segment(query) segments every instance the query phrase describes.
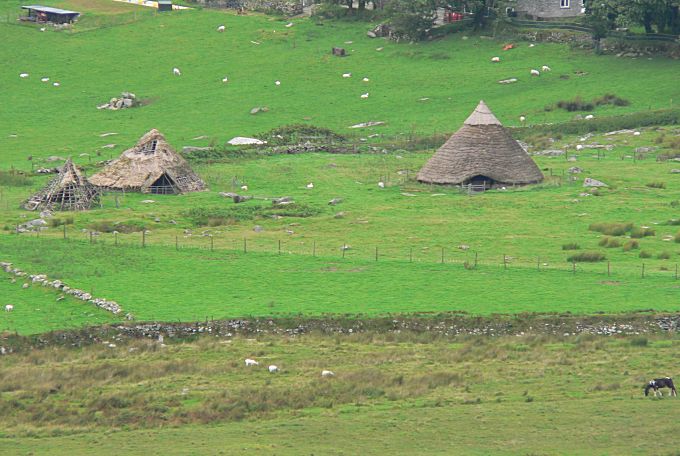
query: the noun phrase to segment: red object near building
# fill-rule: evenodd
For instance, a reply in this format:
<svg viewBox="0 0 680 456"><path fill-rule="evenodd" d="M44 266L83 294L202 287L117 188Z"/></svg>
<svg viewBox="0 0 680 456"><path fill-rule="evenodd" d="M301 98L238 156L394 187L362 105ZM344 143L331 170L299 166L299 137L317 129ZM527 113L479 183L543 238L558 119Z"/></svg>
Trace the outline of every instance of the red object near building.
<svg viewBox="0 0 680 456"><path fill-rule="evenodd" d="M463 14L458 12L446 11L444 15L444 22L448 23L460 21L464 18Z"/></svg>

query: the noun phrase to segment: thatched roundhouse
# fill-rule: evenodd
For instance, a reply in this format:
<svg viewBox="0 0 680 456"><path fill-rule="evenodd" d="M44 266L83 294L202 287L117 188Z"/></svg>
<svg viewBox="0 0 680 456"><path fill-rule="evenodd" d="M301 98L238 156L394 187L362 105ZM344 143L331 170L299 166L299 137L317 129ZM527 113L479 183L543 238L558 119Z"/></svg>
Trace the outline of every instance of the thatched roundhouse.
<svg viewBox="0 0 680 456"><path fill-rule="evenodd" d="M99 187L111 190L136 191L144 193L165 194L174 194L206 190L206 185L183 158L173 150L159 131L153 129L144 135L135 146L123 152L120 157L112 162L101 171L90 178L90 182Z"/></svg>
<svg viewBox="0 0 680 456"><path fill-rule="evenodd" d="M456 185L466 185L471 184L476 187L486 189L504 186L534 184L542 181L544 177L540 170L522 147L511 136L482 100L477 107L460 128L433 156L418 173L417 180L426 183Z"/></svg>
<svg viewBox="0 0 680 456"><path fill-rule="evenodd" d="M42 210L44 209L66 211L73 210L85 210L90 208L99 202L99 192L96 187L89 182L80 172L69 157L60 170L58 175L51 179L45 187L24 203L23 207L28 210Z"/></svg>

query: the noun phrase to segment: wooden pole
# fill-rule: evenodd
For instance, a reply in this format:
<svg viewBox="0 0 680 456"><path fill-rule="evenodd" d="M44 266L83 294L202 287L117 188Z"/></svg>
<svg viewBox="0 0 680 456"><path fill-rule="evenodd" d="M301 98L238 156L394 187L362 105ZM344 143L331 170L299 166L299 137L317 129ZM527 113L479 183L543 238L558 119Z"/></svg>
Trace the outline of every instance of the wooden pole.
<svg viewBox="0 0 680 456"><path fill-rule="evenodd" d="M641 277L644 278L645 278L645 265L646 264L642 263L642 270Z"/></svg>
<svg viewBox="0 0 680 456"><path fill-rule="evenodd" d="M537 260L537 270L541 271L540 270L540 257L538 257Z"/></svg>
<svg viewBox="0 0 680 456"><path fill-rule="evenodd" d="M576 262L574 261L572 262L572 266L573 274L577 273L576 272Z"/></svg>
<svg viewBox="0 0 680 456"><path fill-rule="evenodd" d="M64 223L63 228L63 239L67 239L67 228L66 223Z"/></svg>
<svg viewBox="0 0 680 456"><path fill-rule="evenodd" d="M478 252L475 252L474 268L475 267L476 269L478 262Z"/></svg>
<svg viewBox="0 0 680 456"><path fill-rule="evenodd" d="M213 251L214 251L214 238L211 234L210 239L210 250Z"/></svg>
<svg viewBox="0 0 680 456"><path fill-rule="evenodd" d="M244 236L243 243L243 249L244 253L247 253L247 240Z"/></svg>
<svg viewBox="0 0 680 456"><path fill-rule="evenodd" d="M278 240L278 253L280 256L281 252L281 240Z"/></svg>
<svg viewBox="0 0 680 456"><path fill-rule="evenodd" d="M375 250L375 261L378 261L378 248L376 245Z"/></svg>
<svg viewBox="0 0 680 456"><path fill-rule="evenodd" d="M145 245L146 231L147 230L143 230L142 233L142 246L144 249Z"/></svg>
<svg viewBox="0 0 680 456"><path fill-rule="evenodd" d="M115 246L118 246L118 232L115 232L114 235L114 242Z"/></svg>
<svg viewBox="0 0 680 456"><path fill-rule="evenodd" d="M346 243L343 243L343 246L341 247L342 255L343 260L345 257Z"/></svg>
<svg viewBox="0 0 680 456"><path fill-rule="evenodd" d="M507 270L507 257L504 253L503 258L503 262L504 270Z"/></svg>
<svg viewBox="0 0 680 456"><path fill-rule="evenodd" d="M175 246L177 252L178 250L178 235L176 235L175 238Z"/></svg>
<svg viewBox="0 0 680 456"><path fill-rule="evenodd" d="M676 264L675 267L675 280L679 279L678 278L678 264Z"/></svg>
<svg viewBox="0 0 680 456"><path fill-rule="evenodd" d="M316 255L316 242L314 239L313 244L313 250L312 252L314 258Z"/></svg>
<svg viewBox="0 0 680 456"><path fill-rule="evenodd" d="M443 265L444 261L444 249L442 246L441 253L441 262Z"/></svg>
<svg viewBox="0 0 680 456"><path fill-rule="evenodd" d="M609 277L611 274L611 268L610 261L608 261L607 266L607 273Z"/></svg>
<svg viewBox="0 0 680 456"><path fill-rule="evenodd" d="M94 243L93 242L93 232L91 231L89 231L89 236L90 244Z"/></svg>

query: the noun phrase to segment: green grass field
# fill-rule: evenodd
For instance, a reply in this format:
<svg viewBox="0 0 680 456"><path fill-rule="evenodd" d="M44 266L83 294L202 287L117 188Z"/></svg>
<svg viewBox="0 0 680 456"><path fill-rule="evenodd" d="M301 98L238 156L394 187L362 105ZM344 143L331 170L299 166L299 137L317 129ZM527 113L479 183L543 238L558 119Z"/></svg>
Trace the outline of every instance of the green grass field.
<svg viewBox="0 0 680 456"><path fill-rule="evenodd" d="M211 338L159 347L157 341L118 342L114 349L104 344L77 350L56 348L3 358L0 374L2 438L0 444L2 454L131 454L154 453L177 454L297 454L301 452L319 454L572 454L674 454L677 398L645 399L641 390L651 372L672 372L679 341L673 338L563 338L529 337L426 340L407 335L368 334L349 336L244 339L218 340ZM242 364L245 357L255 357L262 365L247 370ZM281 370L276 376L267 373L267 364L276 364ZM321 379L321 369L333 369L335 378ZM657 421L652 432L645 432L653 418Z"/></svg>

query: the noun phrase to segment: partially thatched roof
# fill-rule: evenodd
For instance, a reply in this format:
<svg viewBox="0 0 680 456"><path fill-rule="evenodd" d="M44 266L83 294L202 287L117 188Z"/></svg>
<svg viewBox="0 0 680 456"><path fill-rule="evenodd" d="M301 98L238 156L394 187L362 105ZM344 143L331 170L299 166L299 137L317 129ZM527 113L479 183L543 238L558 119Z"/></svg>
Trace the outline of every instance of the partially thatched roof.
<svg viewBox="0 0 680 456"><path fill-rule="evenodd" d="M145 193L181 193L205 190L206 185L183 158L173 150L159 131L153 129L144 135L135 146L123 152L121 156L112 162L101 171L90 178L90 182L100 187L115 190L138 191Z"/></svg>
<svg viewBox="0 0 680 456"><path fill-rule="evenodd" d="M55 210L84 210L89 209L99 201L99 193L96 187L89 182L80 172L69 158L60 170L59 174L49 181L47 185L39 192L24 203L23 207L28 210L46 209Z"/></svg>
<svg viewBox="0 0 680 456"><path fill-rule="evenodd" d="M419 181L428 183L458 185L467 183L474 178L483 177L493 180L495 184L530 184L542 181L544 177L537 166L522 147L515 141L482 100L478 106L461 127L434 155L423 167L416 176Z"/></svg>

